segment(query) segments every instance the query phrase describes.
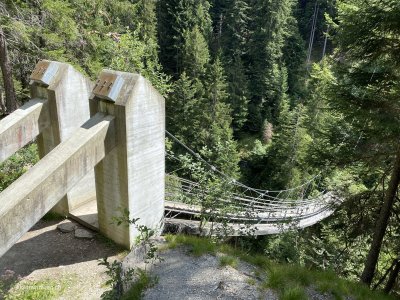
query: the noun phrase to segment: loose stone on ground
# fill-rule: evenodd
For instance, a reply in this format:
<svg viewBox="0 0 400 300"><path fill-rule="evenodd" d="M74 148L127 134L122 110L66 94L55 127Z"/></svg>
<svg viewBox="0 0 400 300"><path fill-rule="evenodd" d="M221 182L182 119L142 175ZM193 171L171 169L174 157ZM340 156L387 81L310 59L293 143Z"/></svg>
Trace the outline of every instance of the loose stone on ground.
<svg viewBox="0 0 400 300"><path fill-rule="evenodd" d="M69 233L73 231L74 231L74 234L75 238L82 239L90 239L94 238L94 233L90 230L79 227L78 226L78 225L73 222L69 221L65 221L57 225L57 229L63 233Z"/></svg>
<svg viewBox="0 0 400 300"><path fill-rule="evenodd" d="M64 233L68 233L74 231L77 226L73 223L70 221L66 221L68 222L64 222L57 225L57 229L62 232Z"/></svg>
<svg viewBox="0 0 400 300"><path fill-rule="evenodd" d="M91 231L84 229L80 228L76 228L78 229L75 229L75 237L79 239L91 239L95 236L94 235Z"/></svg>

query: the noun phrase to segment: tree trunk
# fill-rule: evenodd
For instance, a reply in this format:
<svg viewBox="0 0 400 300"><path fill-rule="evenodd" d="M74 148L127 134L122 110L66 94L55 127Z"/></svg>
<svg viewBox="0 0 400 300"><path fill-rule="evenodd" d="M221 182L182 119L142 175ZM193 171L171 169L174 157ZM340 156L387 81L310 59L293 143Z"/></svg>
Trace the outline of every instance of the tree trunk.
<svg viewBox="0 0 400 300"><path fill-rule="evenodd" d="M0 115L2 115L6 113L6 110L3 99L3 91L4 90L0 89Z"/></svg>
<svg viewBox="0 0 400 300"><path fill-rule="evenodd" d="M376 290L380 284L382 284L386 278L393 269L397 262L397 259L395 259L392 263L390 267L386 270L384 274L379 280L373 287L373 288L371 289Z"/></svg>
<svg viewBox="0 0 400 300"><path fill-rule="evenodd" d="M1 27L0 29L0 65L2 73L3 78L6 102L6 108L8 114L16 110L17 106L15 93L12 73L12 69L8 54L6 41L4 33Z"/></svg>
<svg viewBox="0 0 400 300"><path fill-rule="evenodd" d="M396 157L391 176L389 185L384 198L384 201L381 207L379 218L376 224L372 243L366 260L365 265L363 272L361 276L361 281L369 286L371 284L375 271L383 239L385 234L393 204L394 203L397 190L400 180L400 147L398 147Z"/></svg>
<svg viewBox="0 0 400 300"><path fill-rule="evenodd" d="M386 293L389 293L392 289L396 281L396 279L400 271L400 258L399 258L395 260L395 266L391 272L387 283L384 289L385 294Z"/></svg>

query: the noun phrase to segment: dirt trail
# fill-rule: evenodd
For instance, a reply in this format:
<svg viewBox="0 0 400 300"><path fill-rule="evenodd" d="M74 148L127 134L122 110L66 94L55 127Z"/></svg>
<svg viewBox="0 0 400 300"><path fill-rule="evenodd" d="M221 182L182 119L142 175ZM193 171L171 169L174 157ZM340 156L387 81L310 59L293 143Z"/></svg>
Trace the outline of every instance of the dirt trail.
<svg viewBox="0 0 400 300"><path fill-rule="evenodd" d="M118 254L121 250L97 237L90 239L79 239L74 237L74 232L66 233L62 233L56 228L60 221L40 221L19 240L4 256L0 258L0 280L11 277L16 278L20 277L19 285L29 282L34 282L48 279L55 281L64 282L65 289L59 299L99 299L106 288L104 284L107 279L104 266L98 266L98 260L105 257L117 258ZM8 293L7 289L3 287L3 292ZM0 299L2 299L1 290L0 291ZM45 285L38 288L46 288Z"/></svg>

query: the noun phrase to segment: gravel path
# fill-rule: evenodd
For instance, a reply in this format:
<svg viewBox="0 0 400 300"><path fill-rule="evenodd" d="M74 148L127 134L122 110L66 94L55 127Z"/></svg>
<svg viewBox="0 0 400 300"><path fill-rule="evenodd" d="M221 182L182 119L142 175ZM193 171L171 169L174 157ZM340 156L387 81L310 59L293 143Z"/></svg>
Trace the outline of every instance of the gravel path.
<svg viewBox="0 0 400 300"><path fill-rule="evenodd" d="M164 260L156 265L152 271L152 275L158 277L158 283L153 287L147 290L144 295L144 300L183 299L193 300L214 299L260 299L261 296L258 291L257 286L258 282L254 274L255 268L240 261L236 269L229 266L221 267L219 265L220 260L218 256L208 255L204 255L200 257L195 257L189 253L187 248L181 247L176 249L163 251L159 254ZM271 291L268 298L264 292L262 299L278 299Z"/></svg>

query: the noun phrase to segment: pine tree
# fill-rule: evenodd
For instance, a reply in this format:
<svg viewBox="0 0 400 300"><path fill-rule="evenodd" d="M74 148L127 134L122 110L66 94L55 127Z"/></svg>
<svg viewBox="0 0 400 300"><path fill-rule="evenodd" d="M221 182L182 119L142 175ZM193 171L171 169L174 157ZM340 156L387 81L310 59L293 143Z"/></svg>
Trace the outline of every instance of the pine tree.
<svg viewBox="0 0 400 300"><path fill-rule="evenodd" d="M196 84L183 72L178 80L173 85L173 92L169 98L166 105L167 127L175 135L184 142L193 144L198 140L196 137L203 124L201 119L199 119L198 110L200 103L198 99L198 94Z"/></svg>
<svg viewBox="0 0 400 300"><path fill-rule="evenodd" d="M252 28L253 32L250 41L250 51L249 55L251 61L249 73L250 87L251 92L249 110L250 115L249 120L250 125L253 130L260 130L264 119L267 118L274 123L277 119L279 112L279 108L282 97L281 83L285 76L282 72L286 72L282 69L283 49L288 33L288 23L292 16L293 0L278 1L260 0L254 0L254 12Z"/></svg>
<svg viewBox="0 0 400 300"><path fill-rule="evenodd" d="M182 71L186 72L190 78L200 80L204 79L210 58L208 47L206 40L198 26L194 26L194 28L190 30L186 30L183 35L184 39L182 50L182 58L181 67Z"/></svg>
<svg viewBox="0 0 400 300"><path fill-rule="evenodd" d="M226 66L228 77L228 102L231 106L232 110L233 127L235 131L240 131L246 123L248 114L248 103L249 99L248 84L248 80L245 71L245 67L240 56L235 56L232 62Z"/></svg>
<svg viewBox="0 0 400 300"><path fill-rule="evenodd" d="M231 127L232 122L230 105L226 103L228 96L226 79L221 61L218 56L208 70L207 99L206 107L208 106L207 120L209 121L209 129L206 128L205 133L207 134L206 139L206 145L212 152L210 157L222 170L222 171L231 176L237 176L239 157L236 148L236 144L233 140L233 131Z"/></svg>
<svg viewBox="0 0 400 300"><path fill-rule="evenodd" d="M4 81L5 97L5 105L8 113L12 113L17 107L17 102L15 92L13 79L13 75L11 63L9 57L7 44L5 34L0 26L0 65L2 73L3 83Z"/></svg>
<svg viewBox="0 0 400 300"><path fill-rule="evenodd" d="M221 41L221 48L226 71L228 78L228 86L229 100L232 110L233 127L235 131L239 131L243 126L247 120L249 95L248 88L248 81L246 69L243 59L247 51L247 41L249 33L248 26L249 19L248 14L249 8L246 2L242 0L231 0L226 3L225 17L222 26Z"/></svg>
<svg viewBox="0 0 400 300"><path fill-rule="evenodd" d="M173 0L171 1L159 1L157 9L158 19L158 34L160 49L160 60L165 69L168 74L173 75L176 79L184 70L184 64L183 60L184 52L182 47L186 42L187 35L194 32L194 28L197 27L197 29L207 43L207 49L212 33L212 22L209 13L210 5L207 0Z"/></svg>

